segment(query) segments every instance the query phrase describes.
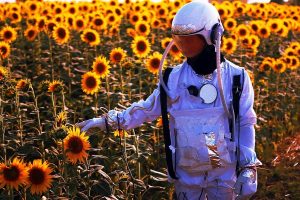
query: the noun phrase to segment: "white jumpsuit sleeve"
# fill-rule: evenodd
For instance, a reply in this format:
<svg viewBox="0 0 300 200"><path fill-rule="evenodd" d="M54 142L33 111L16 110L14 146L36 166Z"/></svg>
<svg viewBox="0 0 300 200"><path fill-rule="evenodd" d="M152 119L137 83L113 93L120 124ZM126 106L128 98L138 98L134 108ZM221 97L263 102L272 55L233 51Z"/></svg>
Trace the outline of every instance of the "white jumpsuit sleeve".
<svg viewBox="0 0 300 200"><path fill-rule="evenodd" d="M139 126L143 123L152 121L159 117L161 115L160 96L160 92L158 88L153 91L153 93L145 100L141 100L138 102L133 103L130 107L120 112L113 110L109 111L107 119L108 119L108 123L111 127L115 129L120 128L125 130L132 129Z"/></svg>
<svg viewBox="0 0 300 200"><path fill-rule="evenodd" d="M236 125L241 127L239 132L237 129L236 133L240 132L239 140L240 146L240 167L243 168L249 166L257 166L261 164L261 162L257 159L255 151L255 131L254 126L256 123L256 114L253 108L254 100L254 93L250 78L249 77L247 72L244 72L244 82L243 89L240 100L240 122ZM238 141L238 138L236 138L236 141ZM237 133L236 136L238 135Z"/></svg>

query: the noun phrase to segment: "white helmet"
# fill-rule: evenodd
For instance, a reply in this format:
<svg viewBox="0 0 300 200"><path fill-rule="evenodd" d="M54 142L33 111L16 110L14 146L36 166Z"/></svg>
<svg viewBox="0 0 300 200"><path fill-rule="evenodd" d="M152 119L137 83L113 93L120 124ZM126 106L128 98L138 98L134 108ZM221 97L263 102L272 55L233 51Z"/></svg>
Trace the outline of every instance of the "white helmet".
<svg viewBox="0 0 300 200"><path fill-rule="evenodd" d="M222 35L224 30L223 26L222 26L219 14L216 8L212 4L204 2L195 1L187 4L180 8L173 19L172 24L171 31L173 35L180 35L184 36L193 35L201 35L205 38L206 42L210 45L215 44L215 40L217 40L217 34Z"/></svg>

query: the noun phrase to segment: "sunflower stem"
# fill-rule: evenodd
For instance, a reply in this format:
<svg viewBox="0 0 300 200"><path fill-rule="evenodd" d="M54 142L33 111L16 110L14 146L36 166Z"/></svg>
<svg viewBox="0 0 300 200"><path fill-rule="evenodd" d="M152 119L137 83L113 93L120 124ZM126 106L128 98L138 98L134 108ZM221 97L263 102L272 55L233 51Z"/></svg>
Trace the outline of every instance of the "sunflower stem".
<svg viewBox="0 0 300 200"><path fill-rule="evenodd" d="M66 107L65 100L64 90L61 90L62 97L63 105L63 111L66 111Z"/></svg>
<svg viewBox="0 0 300 200"><path fill-rule="evenodd" d="M54 81L54 71L53 56L53 49L51 41L51 40L50 36L48 41L49 41L50 56L51 68L51 80Z"/></svg>
<svg viewBox="0 0 300 200"><path fill-rule="evenodd" d="M14 200L14 194L13 189L9 189L9 196L10 200Z"/></svg>
<svg viewBox="0 0 300 200"><path fill-rule="evenodd" d="M98 115L98 92L96 92L95 95L95 114L97 118Z"/></svg>
<svg viewBox="0 0 300 200"><path fill-rule="evenodd" d="M71 82L72 82L71 79L72 81L71 76L71 66L70 68L71 62L71 56L69 44L68 42L67 47L68 61L69 62L67 68L68 66L68 73L69 81L68 85L69 89L69 96L71 96L72 89L71 85L72 87Z"/></svg>
<svg viewBox="0 0 300 200"><path fill-rule="evenodd" d="M53 116L55 120L56 114L56 102L55 97L53 92L51 92L51 98L53 109ZM56 126L56 123L55 124Z"/></svg>
<svg viewBox="0 0 300 200"><path fill-rule="evenodd" d="M122 68L122 64L120 64L120 84L122 96L121 101L122 105L123 103L123 93L124 95L123 90L123 77L122 72L123 72Z"/></svg>
<svg viewBox="0 0 300 200"><path fill-rule="evenodd" d="M1 86L0 104L0 119L2 130L2 138L1 145L3 146L4 160L5 165L7 165L6 147L5 142L5 133L4 118L2 117L3 115L3 110L2 101L4 101L3 98L3 87Z"/></svg>
<svg viewBox="0 0 300 200"><path fill-rule="evenodd" d="M18 122L19 127L20 141L22 147L23 145L23 130L22 119L20 106L19 97L19 93L17 89L16 94L16 103L18 118L18 120L19 124Z"/></svg>
<svg viewBox="0 0 300 200"><path fill-rule="evenodd" d="M108 110L110 110L110 101L109 86L109 82L108 84L109 79L107 75L106 75L105 79L106 79L105 83L106 81L106 87L107 101Z"/></svg>

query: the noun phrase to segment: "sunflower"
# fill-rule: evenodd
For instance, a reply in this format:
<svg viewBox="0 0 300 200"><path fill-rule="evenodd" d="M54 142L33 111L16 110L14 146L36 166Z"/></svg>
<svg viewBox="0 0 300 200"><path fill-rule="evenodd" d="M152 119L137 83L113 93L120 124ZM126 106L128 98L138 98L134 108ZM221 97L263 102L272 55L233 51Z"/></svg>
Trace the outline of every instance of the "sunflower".
<svg viewBox="0 0 300 200"><path fill-rule="evenodd" d="M272 32L277 32L279 29L281 25L280 26L280 21L277 19L271 19L267 22L266 26L267 24L267 26L271 31Z"/></svg>
<svg viewBox="0 0 300 200"><path fill-rule="evenodd" d="M73 5L69 5L69 7L67 9L68 13L72 15L75 15L77 12L77 6Z"/></svg>
<svg viewBox="0 0 300 200"><path fill-rule="evenodd" d="M56 116L55 121L57 125L57 127L61 127L63 123L67 120L67 113L64 111L61 112Z"/></svg>
<svg viewBox="0 0 300 200"><path fill-rule="evenodd" d="M275 65L274 64L272 69L276 72L278 73L282 73L286 70L286 66L287 67L285 62L283 60L279 59L277 59Z"/></svg>
<svg viewBox="0 0 300 200"><path fill-rule="evenodd" d="M48 92L52 92L52 93L61 91L63 87L63 83L62 82L58 80L53 80L55 81L49 82L48 88Z"/></svg>
<svg viewBox="0 0 300 200"><path fill-rule="evenodd" d="M117 137L123 138L124 136L127 137L129 136L128 132L124 130L115 130L114 132L114 136Z"/></svg>
<svg viewBox="0 0 300 200"><path fill-rule="evenodd" d="M262 38L268 38L270 35L270 29L267 28L269 27L260 27L258 31L258 35Z"/></svg>
<svg viewBox="0 0 300 200"><path fill-rule="evenodd" d="M133 25L135 25L140 19L141 18L139 14L135 13L133 14L131 14L130 17L130 23Z"/></svg>
<svg viewBox="0 0 300 200"><path fill-rule="evenodd" d="M100 37L97 31L92 29L85 29L81 35L81 40L87 43L91 46L95 46L99 44L100 42Z"/></svg>
<svg viewBox="0 0 300 200"><path fill-rule="evenodd" d="M14 158L11 164L5 165L4 163L0 163L0 188L6 187L11 188L18 190L19 185L26 185L27 183L28 171L25 164L24 165L23 161L17 158Z"/></svg>
<svg viewBox="0 0 300 200"><path fill-rule="evenodd" d="M23 19L22 18L21 14L17 11L12 11L14 12L10 12L8 15L11 20L11 24L12 23L14 24L19 22Z"/></svg>
<svg viewBox="0 0 300 200"><path fill-rule="evenodd" d="M289 47L285 49L283 54L286 56L296 56L297 54L295 50L293 48Z"/></svg>
<svg viewBox="0 0 300 200"><path fill-rule="evenodd" d="M38 31L43 31L45 28L47 19L45 18L47 17L41 16L43 17L38 17L37 22L37 28L40 30Z"/></svg>
<svg viewBox="0 0 300 200"><path fill-rule="evenodd" d="M104 30L106 28L107 24L105 19L102 15L100 16L94 16L94 17L92 21L92 28L94 28L94 29L99 31L100 30Z"/></svg>
<svg viewBox="0 0 300 200"><path fill-rule="evenodd" d="M224 26L226 30L231 30L235 29L235 28L237 25L237 23L235 19L233 18L227 18L224 23Z"/></svg>
<svg viewBox="0 0 300 200"><path fill-rule="evenodd" d="M42 160L34 160L33 162L29 164L28 169L28 188L30 184L30 192L33 194L41 194L47 191L51 186L53 176L51 175L52 171L53 170L49 167L47 162L43 162Z"/></svg>
<svg viewBox="0 0 300 200"><path fill-rule="evenodd" d="M131 28L127 28L126 31L127 35L133 38L138 34L136 32L135 29Z"/></svg>
<svg viewBox="0 0 300 200"><path fill-rule="evenodd" d="M85 19L81 16L77 16L75 19L74 26L73 28L78 31L80 31L84 30L87 25L87 23Z"/></svg>
<svg viewBox="0 0 300 200"><path fill-rule="evenodd" d="M224 51L228 54L233 54L237 47L237 44L236 40L235 40L232 38L228 38L224 40L223 44L222 48L223 46L222 50Z"/></svg>
<svg viewBox="0 0 300 200"><path fill-rule="evenodd" d="M242 38L240 39L247 37L249 34L250 36L250 31L248 27L246 25L242 24L240 24L235 30L235 31L239 38Z"/></svg>
<svg viewBox="0 0 300 200"><path fill-rule="evenodd" d="M282 57L282 60L287 64L287 68L292 69L290 70L294 70L298 68L299 68L299 64L300 62L298 57L294 56L284 56L286 57Z"/></svg>
<svg viewBox="0 0 300 200"><path fill-rule="evenodd" d="M138 57L142 58L148 55L150 51L151 50L149 41L144 37L142 36L136 36L132 42L131 47L133 51Z"/></svg>
<svg viewBox="0 0 300 200"><path fill-rule="evenodd" d="M57 26L57 22L54 20L48 20L46 23L46 31L51 37L53 33L53 31L55 26Z"/></svg>
<svg viewBox="0 0 300 200"><path fill-rule="evenodd" d="M4 79L8 74L8 71L5 67L1 66L0 67L0 80Z"/></svg>
<svg viewBox="0 0 300 200"><path fill-rule="evenodd" d="M277 32L275 33L282 37L286 37L288 35L288 31L289 31L285 26L281 26Z"/></svg>
<svg viewBox="0 0 300 200"><path fill-rule="evenodd" d="M251 21L249 25L252 33L255 34L256 34L259 29L261 26L260 22L256 20L257 21Z"/></svg>
<svg viewBox="0 0 300 200"><path fill-rule="evenodd" d="M65 43L68 42L70 35L69 30L63 25L56 25L58 26L54 27L53 32L53 38L55 39L56 43L60 44L60 45Z"/></svg>
<svg viewBox="0 0 300 200"><path fill-rule="evenodd" d="M25 90L25 88L27 88L29 84L29 80L27 79L22 79L18 80L18 81L16 85L16 89L19 90Z"/></svg>
<svg viewBox="0 0 300 200"><path fill-rule="evenodd" d="M16 40L17 38L17 33L15 29L9 26L7 26L3 28L2 29L0 33L0 36L3 41L9 43L10 43Z"/></svg>
<svg viewBox="0 0 300 200"><path fill-rule="evenodd" d="M87 72L82 76L81 85L83 91L87 94L93 94L97 92L98 92L100 85L100 80L98 75L94 72Z"/></svg>
<svg viewBox="0 0 300 200"><path fill-rule="evenodd" d="M156 13L156 17L158 18L165 19L168 15L168 8L165 6L161 6L161 7L157 9Z"/></svg>
<svg viewBox="0 0 300 200"><path fill-rule="evenodd" d="M92 68L93 68L93 72L98 76L101 78L103 78L107 75L108 75L110 71L109 72L110 66L109 61L103 56L98 56L93 63Z"/></svg>
<svg viewBox="0 0 300 200"><path fill-rule="evenodd" d="M34 41L34 40L38 34L39 33L37 28L33 26L29 26L24 32L24 34L27 40L30 41Z"/></svg>
<svg viewBox="0 0 300 200"><path fill-rule="evenodd" d="M149 35L150 31L150 25L148 23L141 21L137 22L135 25L135 29L139 36L140 35L145 36Z"/></svg>
<svg viewBox="0 0 300 200"><path fill-rule="evenodd" d="M156 52L154 52L153 55L149 56L148 60L147 58L146 66L147 70L154 74L157 74L159 70L159 67L162 56L160 53Z"/></svg>
<svg viewBox="0 0 300 200"><path fill-rule="evenodd" d="M8 43L0 41L0 56L3 58L7 58L10 54L10 45Z"/></svg>
<svg viewBox="0 0 300 200"><path fill-rule="evenodd" d="M159 28L161 24L161 21L159 19L155 18L151 21L151 27L155 28Z"/></svg>
<svg viewBox="0 0 300 200"><path fill-rule="evenodd" d="M268 71L272 68L273 68L273 63L269 61L264 61L260 64L259 69L259 71L263 72L267 72Z"/></svg>
<svg viewBox="0 0 300 200"><path fill-rule="evenodd" d="M74 164L79 161L82 162L84 162L86 158L87 160L88 154L86 151L88 151L90 148L90 144L88 140L88 136L85 135L85 132L81 132L79 127L73 127L68 129L67 128L68 136L64 139L63 143L65 152L67 157L70 162Z"/></svg>
<svg viewBox="0 0 300 200"><path fill-rule="evenodd" d="M118 48L114 48L110 53L110 61L115 64L122 62L126 56L126 51L119 47Z"/></svg>

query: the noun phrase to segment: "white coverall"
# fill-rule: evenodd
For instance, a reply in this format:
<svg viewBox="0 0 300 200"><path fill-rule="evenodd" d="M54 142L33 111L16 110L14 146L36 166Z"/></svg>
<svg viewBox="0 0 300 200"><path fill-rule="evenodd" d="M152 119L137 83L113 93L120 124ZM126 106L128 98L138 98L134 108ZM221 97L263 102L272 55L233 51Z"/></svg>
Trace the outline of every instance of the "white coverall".
<svg viewBox="0 0 300 200"><path fill-rule="evenodd" d="M178 161L176 157L177 152L175 139L174 128L189 127L189 123L199 123L196 121L192 122L188 117L183 124L180 124L181 117L176 120L180 123L176 125L174 116L179 115L181 111L187 111L187 116L192 113L191 119L198 116L209 116L215 112L215 109L222 112L222 105L217 80L217 70L214 70L212 80L209 82L217 88L218 94L217 98L214 103L208 104L202 103L201 97L191 96L186 88L193 85L199 88L204 84L204 77L196 74L186 61L173 69L168 80L168 88L173 100L168 101L168 111L170 114L170 130L172 145L176 150L173 156L173 163L176 170L176 175L180 178L176 180L169 178L169 182L174 182L177 199L187 199L191 200L196 199L212 199L234 199L233 188L237 178L236 173L236 145L238 140L236 131L235 138L235 142L230 141L231 135L228 128L228 119L224 118L222 127L218 127L218 130L222 128L223 140L222 144L226 142L224 157L228 161L224 166L210 169L202 166L199 167L199 173L195 172L190 173L178 165ZM240 100L240 167L258 165L259 161L254 150L255 136L254 125L256 122L256 115L253 108L254 96L253 88L249 77L246 71L227 60L221 64L221 70L224 92L227 105L229 106L232 99L232 80L234 75L240 75L244 71L244 76L241 75L243 89ZM158 87L145 101L142 100L133 104L128 108L120 113L113 110L108 113L108 122L112 127L117 128L117 113L119 120L120 128L127 130L140 126L142 123L153 121L161 115L160 92ZM201 109L207 109L202 113ZM208 115L201 115L206 112ZM220 136L213 136L217 138Z"/></svg>

